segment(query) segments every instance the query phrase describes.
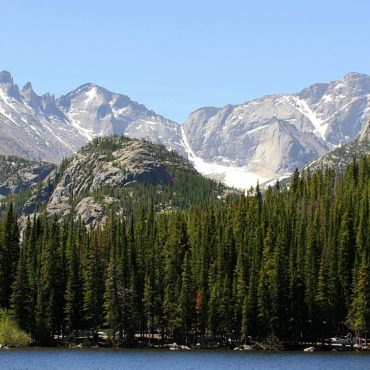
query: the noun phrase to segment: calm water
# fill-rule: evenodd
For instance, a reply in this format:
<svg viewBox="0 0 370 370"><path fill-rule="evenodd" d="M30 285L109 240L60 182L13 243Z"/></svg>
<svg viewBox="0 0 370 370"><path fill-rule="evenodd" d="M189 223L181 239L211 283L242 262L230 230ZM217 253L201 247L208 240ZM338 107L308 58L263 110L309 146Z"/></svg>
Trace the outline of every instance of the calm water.
<svg viewBox="0 0 370 370"><path fill-rule="evenodd" d="M13 370L54 370L58 369L69 370L96 370L100 369L115 370L155 370L159 369L168 370L219 370L230 369L234 370L245 369L298 369L302 370L309 369L334 369L339 370L343 369L360 370L370 369L370 355L357 353L289 353L285 352L275 353L247 353L225 352L203 352L199 351L189 352L151 351L127 350L118 351L110 350L61 350L29 349L27 350L20 350L0 351L0 369Z"/></svg>

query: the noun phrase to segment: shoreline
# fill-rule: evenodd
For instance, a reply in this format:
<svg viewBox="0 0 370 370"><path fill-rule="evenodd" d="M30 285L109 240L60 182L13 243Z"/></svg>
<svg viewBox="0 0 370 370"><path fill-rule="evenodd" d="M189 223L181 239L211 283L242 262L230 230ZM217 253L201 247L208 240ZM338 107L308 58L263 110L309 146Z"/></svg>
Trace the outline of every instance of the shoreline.
<svg viewBox="0 0 370 370"><path fill-rule="evenodd" d="M24 346L17 347L7 346L0 346L0 352L12 350L38 349L73 350L123 350L155 351L174 352L207 352L264 353L282 353L286 352L301 353L329 353L336 352L343 353L347 352L354 353L358 352L365 353L370 353L370 348L330 344L322 345L300 345L295 344L274 346L268 345L252 346L248 345L230 346L189 346L173 344L150 345L141 343L136 343L130 346L124 345L114 345L103 342L95 343L73 342L53 343L49 345L31 344Z"/></svg>
<svg viewBox="0 0 370 370"><path fill-rule="evenodd" d="M28 346L24 347L11 347L7 349L0 349L0 357L2 353L14 353L24 351L54 351L77 352L81 351L112 352L122 353L127 352L135 353L136 352L140 353L144 352L151 353L171 353L178 354L185 353L192 354L197 353L201 354L214 353L225 353L239 355L241 354L246 355L256 355L293 354L309 356L322 355L359 355L370 355L370 351L358 351L354 350L348 351L338 351L318 350L312 353L296 350L265 350L239 351L235 351L228 349L192 349L185 351L173 351L163 348L158 349L150 348L142 348L112 347L82 347L48 346Z"/></svg>

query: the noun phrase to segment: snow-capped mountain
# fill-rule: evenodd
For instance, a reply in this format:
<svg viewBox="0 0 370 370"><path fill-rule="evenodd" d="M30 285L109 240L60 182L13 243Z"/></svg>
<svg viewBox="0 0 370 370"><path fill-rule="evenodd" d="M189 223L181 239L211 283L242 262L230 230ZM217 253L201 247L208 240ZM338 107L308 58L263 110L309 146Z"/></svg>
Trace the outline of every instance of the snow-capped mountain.
<svg viewBox="0 0 370 370"><path fill-rule="evenodd" d="M33 160L42 160L50 162L57 162L75 152L85 143L86 139L80 135L76 128L70 125L67 118L57 107L55 98L49 94L38 96L33 92L30 82L20 91L17 85L14 84L10 73L6 72L0 72L0 153L7 155L14 155Z"/></svg>
<svg viewBox="0 0 370 370"><path fill-rule="evenodd" d="M184 124L183 130L192 155L195 159L196 168L210 168L216 164L220 165L218 177L229 180L229 173L238 171L240 175L237 181L247 187L255 182L257 177L262 182L286 175L310 162L336 147L354 139L367 121L370 114L370 76L351 72L341 80L325 84L317 84L309 87L296 94L285 94L268 96L238 105L229 105L222 108L206 107L193 112Z"/></svg>
<svg viewBox="0 0 370 370"><path fill-rule="evenodd" d="M107 90L94 84L89 83L84 85L61 97L57 101L57 105L60 110L67 118L71 126L75 127L86 140L90 140L98 136L122 135L134 138L143 138L160 144L164 144L169 150L175 150L181 154L185 155L181 141L180 127L176 123L165 118L148 109L143 105L131 100L128 96L114 93Z"/></svg>
<svg viewBox="0 0 370 370"><path fill-rule="evenodd" d="M199 109L192 113L183 125L176 124L124 95L111 92L94 84L86 84L57 99L48 93L38 97L28 82L20 92L9 72L0 72L0 154L17 155L28 159L42 160L56 163L75 152L94 137L114 134L146 139L163 144L169 149L175 150L192 161L198 171L205 175L224 181L228 185L243 188L289 175L296 168L300 168L338 146L350 141L356 137L370 116L370 76L357 73L349 73L340 80L325 84L315 84L296 94L283 94L267 96L238 105L230 105L220 108L208 107Z"/></svg>
<svg viewBox="0 0 370 370"><path fill-rule="evenodd" d="M14 82L9 72L2 71L0 77L0 154L15 155L34 160L42 160L56 163L73 154L86 143L97 136L116 134L142 138L166 145L167 148L175 150L184 155L181 139L180 127L173 122L149 110L144 106L133 101L126 96L114 93L93 84L86 84L58 99L48 93L40 97L33 91L31 83L27 83L21 91Z"/></svg>

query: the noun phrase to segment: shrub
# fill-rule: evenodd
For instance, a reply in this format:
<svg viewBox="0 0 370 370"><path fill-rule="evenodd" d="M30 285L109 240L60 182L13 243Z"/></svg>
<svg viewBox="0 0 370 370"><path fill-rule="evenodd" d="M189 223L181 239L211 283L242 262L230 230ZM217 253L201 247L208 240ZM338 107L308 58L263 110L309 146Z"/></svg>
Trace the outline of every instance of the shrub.
<svg viewBox="0 0 370 370"><path fill-rule="evenodd" d="M5 345L3 346L18 347L25 346L29 344L29 335L20 329L15 321L11 319L7 311L3 310L0 313L0 344Z"/></svg>

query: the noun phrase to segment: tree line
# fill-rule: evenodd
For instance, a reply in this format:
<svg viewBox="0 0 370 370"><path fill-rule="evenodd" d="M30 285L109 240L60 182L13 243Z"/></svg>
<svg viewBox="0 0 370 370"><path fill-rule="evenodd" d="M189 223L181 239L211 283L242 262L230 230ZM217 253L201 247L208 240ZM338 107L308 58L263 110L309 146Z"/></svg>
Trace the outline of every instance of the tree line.
<svg viewBox="0 0 370 370"><path fill-rule="evenodd" d="M244 194L231 196L202 208L193 206L185 210L156 212L151 200L141 205L139 212L121 217L111 212L105 223L95 228L88 228L81 221L59 220L44 213L28 219L21 238L12 204L0 226L0 306L9 309L14 319L39 343L51 341L56 336L73 336L83 329L93 335L105 328L115 340L131 344L137 335L155 335L180 342L199 342L209 339L225 342L230 339L242 342L250 337L262 339L272 336L280 340L295 341L306 339L321 339L354 331L360 336L368 332L370 323L370 237L369 228L370 156L352 162L343 173L328 169L294 174L288 187L282 188L278 182L262 194L258 186Z"/></svg>

